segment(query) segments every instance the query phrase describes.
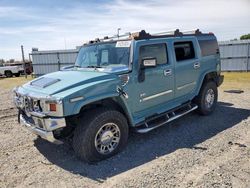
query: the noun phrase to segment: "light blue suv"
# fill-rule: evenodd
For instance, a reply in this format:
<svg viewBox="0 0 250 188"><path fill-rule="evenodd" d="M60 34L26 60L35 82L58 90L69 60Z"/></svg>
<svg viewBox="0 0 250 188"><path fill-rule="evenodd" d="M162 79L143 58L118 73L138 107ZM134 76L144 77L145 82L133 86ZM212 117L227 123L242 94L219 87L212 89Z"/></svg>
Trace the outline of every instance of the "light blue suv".
<svg viewBox="0 0 250 188"><path fill-rule="evenodd" d="M116 39L107 37L89 42L81 47L74 67L42 76L24 85L14 89L15 95L14 100L19 112L19 122L28 128L34 133L50 142L61 143L67 138L72 141L74 151L80 158L88 162L95 162L112 156L122 150L126 144L130 128L140 133L145 133L195 110L203 115L207 115L214 111L217 101L217 87L223 82L223 78L220 74L220 59L219 50L216 38L212 33L202 33L198 30L192 33L182 33L177 30L171 33L163 33L152 35L143 31L136 33L120 36Z"/></svg>

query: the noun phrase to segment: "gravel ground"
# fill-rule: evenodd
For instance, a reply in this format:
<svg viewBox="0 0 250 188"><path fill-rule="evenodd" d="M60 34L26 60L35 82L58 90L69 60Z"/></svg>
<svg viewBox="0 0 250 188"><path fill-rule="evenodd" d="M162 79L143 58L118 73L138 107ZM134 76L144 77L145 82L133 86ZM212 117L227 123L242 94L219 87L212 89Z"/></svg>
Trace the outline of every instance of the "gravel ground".
<svg viewBox="0 0 250 188"><path fill-rule="evenodd" d="M94 165L89 165L78 160L75 156L71 147L67 145L53 145L43 140L39 139L17 123L17 112L12 103L11 94L10 90L2 89L0 85L0 187L101 187L221 187L250 187L250 90L248 89L241 93L224 92L220 88L219 95L219 102L215 112L210 116L202 117L194 113L188 115L165 126L146 134L141 134L131 133L128 145L124 152L112 158Z"/></svg>

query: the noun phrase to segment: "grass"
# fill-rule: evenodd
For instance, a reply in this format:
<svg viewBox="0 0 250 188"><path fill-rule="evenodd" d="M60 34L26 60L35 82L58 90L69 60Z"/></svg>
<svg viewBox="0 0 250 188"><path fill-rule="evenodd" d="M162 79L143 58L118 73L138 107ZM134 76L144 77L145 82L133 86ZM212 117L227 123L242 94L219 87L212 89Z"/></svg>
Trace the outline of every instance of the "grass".
<svg viewBox="0 0 250 188"><path fill-rule="evenodd" d="M28 76L27 79L23 76L19 77L5 78L0 78L0 90L1 88L6 89L11 89L17 86L22 85L27 82L33 79L31 76Z"/></svg>
<svg viewBox="0 0 250 188"><path fill-rule="evenodd" d="M220 88L223 90L228 90L232 89L239 90L250 89L250 72L223 72L222 75L224 75L224 81ZM33 79L31 76L28 76L28 78L22 77L4 78L0 78L0 89L2 88L7 89L11 89L15 87L16 86L21 85Z"/></svg>
<svg viewBox="0 0 250 188"><path fill-rule="evenodd" d="M223 72L222 75L224 75L224 81L222 85L221 84L221 89L226 90L239 90L250 89L250 72Z"/></svg>

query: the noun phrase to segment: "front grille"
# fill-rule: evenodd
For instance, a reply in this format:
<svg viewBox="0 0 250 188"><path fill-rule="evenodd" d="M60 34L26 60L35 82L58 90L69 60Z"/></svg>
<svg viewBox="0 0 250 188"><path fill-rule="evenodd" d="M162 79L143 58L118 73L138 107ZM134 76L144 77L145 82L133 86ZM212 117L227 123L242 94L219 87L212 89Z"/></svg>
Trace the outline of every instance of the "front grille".
<svg viewBox="0 0 250 188"><path fill-rule="evenodd" d="M26 114L29 114L31 112L42 112L42 110L40 106L40 100L34 99L28 96L17 95L15 101L16 99L16 104L18 107L26 112Z"/></svg>

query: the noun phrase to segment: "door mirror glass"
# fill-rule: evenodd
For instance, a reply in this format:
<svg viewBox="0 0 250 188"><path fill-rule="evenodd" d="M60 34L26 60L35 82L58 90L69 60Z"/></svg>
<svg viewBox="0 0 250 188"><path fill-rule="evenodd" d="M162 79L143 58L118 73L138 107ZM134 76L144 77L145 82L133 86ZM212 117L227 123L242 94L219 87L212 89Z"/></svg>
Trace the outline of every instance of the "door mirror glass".
<svg viewBox="0 0 250 188"><path fill-rule="evenodd" d="M144 66L145 68L148 67L155 67L157 63L157 62L156 58L150 58L152 57L148 58L143 58L142 61L143 68Z"/></svg>

